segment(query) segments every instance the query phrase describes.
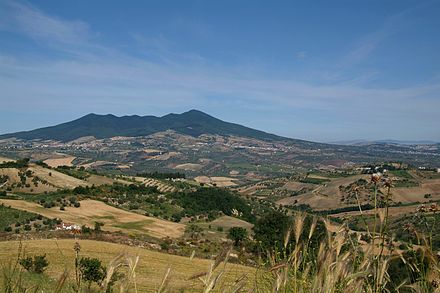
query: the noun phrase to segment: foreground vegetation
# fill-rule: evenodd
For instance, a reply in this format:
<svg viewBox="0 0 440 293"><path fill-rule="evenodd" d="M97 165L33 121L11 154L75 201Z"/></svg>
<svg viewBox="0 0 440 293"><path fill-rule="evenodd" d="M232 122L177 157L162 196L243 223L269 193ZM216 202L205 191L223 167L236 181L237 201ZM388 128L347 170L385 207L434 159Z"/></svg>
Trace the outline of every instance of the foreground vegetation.
<svg viewBox="0 0 440 293"><path fill-rule="evenodd" d="M405 196L391 193L393 183L399 188L414 181L417 185L424 180L415 170L391 169L387 177L379 173L331 176L321 173L270 179L249 189L253 194L240 193L229 189L198 186L184 181L174 182L163 179L181 177L179 173L145 173L141 175L172 185L177 189L165 191L138 181L133 177L123 177L128 183L115 182L98 186L88 185L36 194L2 192L0 227L6 239L27 239L47 237L61 221L68 221L83 226L77 245L74 240L40 240L17 242L0 242L0 260L9 260L2 268L2 287L7 292L39 291L52 292L134 292L157 291L280 292L438 292L440 268L436 252L440 249L436 193L418 194L428 204L410 215L391 214L398 208L407 209L399 200ZM122 237L129 246L85 240L89 236L101 235L103 229L110 236ZM89 178L88 170L73 167L58 167L59 171L77 178ZM133 247L146 247L167 252L167 255ZM284 207L274 203L289 199L292 204ZM231 266L238 270L230 274L231 263L241 263L249 266ZM326 210L318 210L314 208L329 204ZM196 260L193 255L213 260ZM12 258L11 251L18 251ZM377 170L385 172L385 166ZM176 254L188 256L178 258Z"/></svg>

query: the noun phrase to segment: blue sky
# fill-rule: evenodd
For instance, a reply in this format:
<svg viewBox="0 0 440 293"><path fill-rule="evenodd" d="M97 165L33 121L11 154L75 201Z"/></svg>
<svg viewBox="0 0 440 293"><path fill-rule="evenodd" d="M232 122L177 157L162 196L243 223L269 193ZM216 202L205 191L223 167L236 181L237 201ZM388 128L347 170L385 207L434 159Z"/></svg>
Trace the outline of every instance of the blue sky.
<svg viewBox="0 0 440 293"><path fill-rule="evenodd" d="M291 1L67 1L52 0L27 2L0 0L0 133L32 129L68 121L89 113L125 115L163 115L171 112L178 113L195 108L225 120L286 136L318 141L332 141L354 139L440 140L440 1L403 0Z"/></svg>

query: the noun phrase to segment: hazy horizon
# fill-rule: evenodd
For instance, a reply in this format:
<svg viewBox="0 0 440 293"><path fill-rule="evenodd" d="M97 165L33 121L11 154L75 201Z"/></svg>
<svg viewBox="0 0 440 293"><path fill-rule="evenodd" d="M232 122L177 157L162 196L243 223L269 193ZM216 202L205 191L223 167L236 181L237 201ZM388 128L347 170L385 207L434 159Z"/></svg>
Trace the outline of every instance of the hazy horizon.
<svg viewBox="0 0 440 293"><path fill-rule="evenodd" d="M368 140L440 141L440 133L434 125L440 125L440 38L440 1L359 2L333 1L319 1L313 4L285 2L265 3L226 1L219 2L189 1L136 1L129 4L103 1L45 2L0 0L0 127L1 134L34 129L71 121L89 113L124 115L163 115L197 109L220 119L282 136L321 142Z"/></svg>

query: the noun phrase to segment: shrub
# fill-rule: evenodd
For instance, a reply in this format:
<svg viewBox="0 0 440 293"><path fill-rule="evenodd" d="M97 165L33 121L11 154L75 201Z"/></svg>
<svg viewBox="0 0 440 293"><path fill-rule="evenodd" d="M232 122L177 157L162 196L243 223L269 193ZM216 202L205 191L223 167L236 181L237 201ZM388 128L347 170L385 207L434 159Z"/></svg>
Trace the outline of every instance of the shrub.
<svg viewBox="0 0 440 293"><path fill-rule="evenodd" d="M19 263L25 270L39 274L43 273L49 264L46 258L46 255L36 255L32 258L33 257L28 257L20 259Z"/></svg>
<svg viewBox="0 0 440 293"><path fill-rule="evenodd" d="M103 281L103 280L106 275L106 271L102 264L100 260L96 258L82 258L79 262L79 268L81 276L81 278L85 281L89 282L89 286L90 286L92 282L98 283L98 284Z"/></svg>

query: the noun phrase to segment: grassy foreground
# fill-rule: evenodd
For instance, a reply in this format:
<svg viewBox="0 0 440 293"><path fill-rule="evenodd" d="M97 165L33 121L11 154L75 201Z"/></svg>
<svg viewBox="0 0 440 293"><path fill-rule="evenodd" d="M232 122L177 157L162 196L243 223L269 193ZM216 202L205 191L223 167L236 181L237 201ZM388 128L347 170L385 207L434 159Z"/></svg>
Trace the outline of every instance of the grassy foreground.
<svg viewBox="0 0 440 293"><path fill-rule="evenodd" d="M81 255L85 257L95 257L100 259L106 265L120 253L125 253L135 256L139 256L139 262L136 269L136 280L138 292L153 292L158 289L169 267L171 270L168 279L167 289L172 292L182 292L201 291L201 283L197 279L193 280L187 280L192 276L199 273L208 271L212 262L207 260L170 255L145 249L110 243L88 240L78 240L81 247ZM60 240L49 239L51 240L28 240L22 242L24 252L29 255L46 254L49 264L46 274L56 280L66 269L68 273L68 282L74 282L74 248L75 240L66 239ZM228 263L226 266L226 272L217 288L222 291L222 287L232 283L239 278L244 275L249 279L249 285L255 273L253 268ZM5 264L16 259L20 243L21 242L15 241L0 242L0 263ZM50 285L50 280L42 280ZM47 292L51 292L50 288ZM2 275L0 275L1 282Z"/></svg>

